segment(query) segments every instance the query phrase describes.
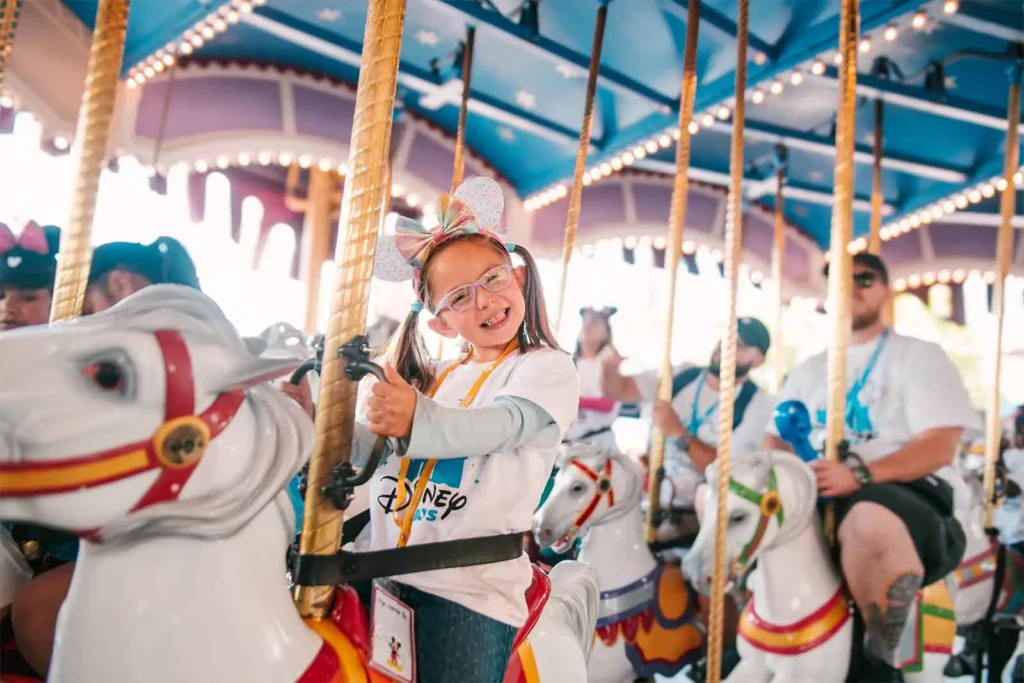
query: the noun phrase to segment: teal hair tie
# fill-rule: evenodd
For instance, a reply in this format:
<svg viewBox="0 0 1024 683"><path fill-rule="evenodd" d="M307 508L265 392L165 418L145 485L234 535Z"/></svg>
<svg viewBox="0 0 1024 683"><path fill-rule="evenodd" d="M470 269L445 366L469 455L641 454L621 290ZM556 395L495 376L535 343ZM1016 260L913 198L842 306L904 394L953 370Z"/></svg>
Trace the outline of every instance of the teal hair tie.
<svg viewBox="0 0 1024 683"><path fill-rule="evenodd" d="M516 247L515 243L511 242L508 242L505 244L506 248L510 254L515 252Z"/></svg>
<svg viewBox="0 0 1024 683"><path fill-rule="evenodd" d="M423 309L423 304L418 300L411 303L411 311L415 313L420 313Z"/></svg>

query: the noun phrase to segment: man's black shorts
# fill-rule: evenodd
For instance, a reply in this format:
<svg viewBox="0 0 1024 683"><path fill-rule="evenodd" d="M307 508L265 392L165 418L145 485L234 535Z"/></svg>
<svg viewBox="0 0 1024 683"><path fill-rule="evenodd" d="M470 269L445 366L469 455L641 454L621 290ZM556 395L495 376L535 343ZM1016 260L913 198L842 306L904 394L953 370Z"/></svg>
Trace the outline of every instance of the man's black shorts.
<svg viewBox="0 0 1024 683"><path fill-rule="evenodd" d="M836 501L836 518L837 528L845 516L856 503L863 502L875 503L889 510L902 520L912 539L925 571L923 585L929 585L953 572L963 559L966 543L964 530L952 514L952 510L940 512L935 501L930 500L916 489L917 484L889 483L867 484L851 495Z"/></svg>

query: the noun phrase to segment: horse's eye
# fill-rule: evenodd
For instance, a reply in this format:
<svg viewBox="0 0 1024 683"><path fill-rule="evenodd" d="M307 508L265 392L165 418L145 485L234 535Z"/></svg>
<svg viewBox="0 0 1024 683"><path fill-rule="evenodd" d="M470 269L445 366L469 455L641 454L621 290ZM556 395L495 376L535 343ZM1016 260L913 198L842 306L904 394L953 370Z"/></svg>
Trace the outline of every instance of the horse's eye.
<svg viewBox="0 0 1024 683"><path fill-rule="evenodd" d="M729 517L728 521L729 525L737 525L741 524L746 521L748 515L744 512L733 512Z"/></svg>
<svg viewBox="0 0 1024 683"><path fill-rule="evenodd" d="M571 486L570 491L573 494L580 494L585 491L585 487L581 482L576 482Z"/></svg>
<svg viewBox="0 0 1024 683"><path fill-rule="evenodd" d="M123 363L111 358L103 358L90 361L82 365L82 373L97 387L104 392L119 394L123 396L129 392L129 372Z"/></svg>

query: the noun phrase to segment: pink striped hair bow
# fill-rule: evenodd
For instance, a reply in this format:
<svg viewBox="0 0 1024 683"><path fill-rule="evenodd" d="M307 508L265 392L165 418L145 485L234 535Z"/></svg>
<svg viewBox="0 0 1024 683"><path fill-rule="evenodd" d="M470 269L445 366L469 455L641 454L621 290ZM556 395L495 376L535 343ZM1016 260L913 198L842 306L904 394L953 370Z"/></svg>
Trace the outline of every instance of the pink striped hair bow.
<svg viewBox="0 0 1024 683"><path fill-rule="evenodd" d="M16 239L10 228L5 223L0 223L0 254L7 254L16 247L42 255L47 255L49 251L49 244L42 228L34 221L29 221L24 227L20 235Z"/></svg>

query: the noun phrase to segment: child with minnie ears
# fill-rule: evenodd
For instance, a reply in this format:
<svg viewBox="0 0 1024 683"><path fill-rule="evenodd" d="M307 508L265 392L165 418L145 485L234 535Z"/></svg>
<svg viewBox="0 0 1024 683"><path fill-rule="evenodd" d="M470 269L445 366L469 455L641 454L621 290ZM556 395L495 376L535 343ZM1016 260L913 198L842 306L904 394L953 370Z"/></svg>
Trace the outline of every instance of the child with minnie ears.
<svg viewBox="0 0 1024 683"><path fill-rule="evenodd" d="M576 417L579 384L572 358L558 347L548 323L538 270L532 256L523 247L507 244L493 232L503 211L503 196L495 181L474 177L439 202L439 226L429 231L410 219L398 218L393 238L384 234L377 248L376 276L391 281L413 280L417 300L385 353L387 383L374 383L367 401L366 419L370 432L397 439L399 445L371 480L369 546L375 549L527 531L555 459L563 434ZM391 592L414 611L417 677L421 683L501 683L517 632L527 617L525 595L533 574L526 555L506 562L398 576L389 582ZM437 363L431 361L417 327L422 310L431 311L430 329L449 338L461 337L471 350L457 362ZM512 254L524 263L514 266Z"/></svg>

